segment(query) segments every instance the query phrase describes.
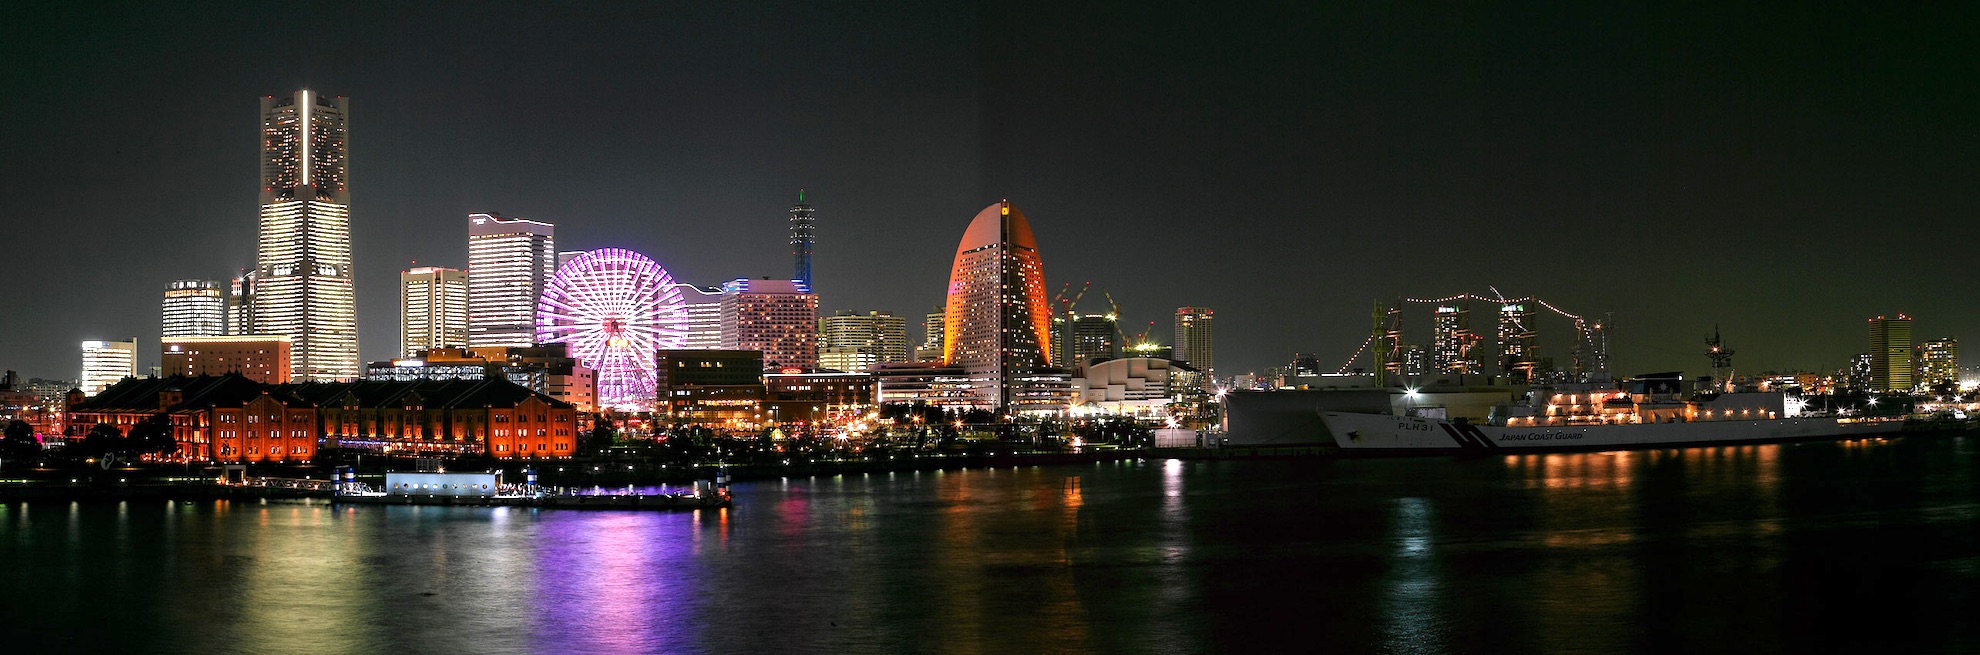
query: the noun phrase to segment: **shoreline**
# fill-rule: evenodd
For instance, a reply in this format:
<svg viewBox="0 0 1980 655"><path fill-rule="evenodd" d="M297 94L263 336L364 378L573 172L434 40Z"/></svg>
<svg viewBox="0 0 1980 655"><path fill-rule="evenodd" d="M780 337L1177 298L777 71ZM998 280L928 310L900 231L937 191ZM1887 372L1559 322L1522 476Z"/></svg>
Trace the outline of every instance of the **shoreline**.
<svg viewBox="0 0 1980 655"><path fill-rule="evenodd" d="M1079 465L1103 462L1170 459L1201 460L1274 459L1314 459L1338 456L1338 448L1318 446L1265 447L1108 450L1072 453L1016 453L808 463L792 465L731 465L726 467L731 482L747 482L785 478L943 470ZM161 469L128 469L117 471L118 482L107 482L108 474L77 482L50 480L0 484L0 502L35 500L108 501L142 499L174 500L261 499L294 500L331 499L331 492L283 487L222 485L206 480L186 480L181 472ZM540 485L572 487L687 484L713 478L718 468L710 464L684 469L623 460L572 461L536 464ZM177 481L144 480L146 472L173 473ZM529 465L504 464L504 471L518 474ZM327 465L315 472L317 479L328 479ZM368 471L360 479L375 478Z"/></svg>

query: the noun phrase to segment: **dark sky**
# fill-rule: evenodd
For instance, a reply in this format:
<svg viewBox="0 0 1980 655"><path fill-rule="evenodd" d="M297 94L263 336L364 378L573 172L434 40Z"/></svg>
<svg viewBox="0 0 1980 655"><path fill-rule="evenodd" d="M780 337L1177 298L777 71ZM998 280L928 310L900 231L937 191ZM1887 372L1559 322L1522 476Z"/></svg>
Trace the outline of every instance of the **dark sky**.
<svg viewBox="0 0 1980 655"><path fill-rule="evenodd" d="M834 3L258 3L228 6L6 2L0 9L0 221L9 237L0 311L0 364L31 376L75 376L79 339L139 336L144 361L156 362L160 292L175 277L221 278L251 263L256 224L257 98L303 88L351 98L352 217L364 359L391 357L397 333L396 272L409 264L465 265L465 213L484 210L557 222L563 249L623 246L649 254L686 282L790 274L784 212L801 186L819 210L816 276L824 309L884 309L917 317L939 303L956 241L976 210L1007 196L1034 221L1049 285L1093 281L1084 309L1103 312L1102 287L1119 302L1131 333L1153 319L1164 342L1175 306L1215 308L1220 373L1266 368L1302 350L1338 363L1366 336L1372 300L1469 292L1541 296L1570 311L1615 314L1618 372L1705 368L1700 339L1720 324L1742 370L1836 367L1867 346L1865 316L1907 311L1921 336L1966 336L1980 312L1968 294L1980 150L1980 5L1741 9L1720 4L1520 3L1506 8L1288 2L1229 9L1209 3L1088 8L1057 2L834 7ZM1540 348L1563 357L1565 323L1541 323ZM1412 340L1427 340L1421 312L1411 315Z"/></svg>

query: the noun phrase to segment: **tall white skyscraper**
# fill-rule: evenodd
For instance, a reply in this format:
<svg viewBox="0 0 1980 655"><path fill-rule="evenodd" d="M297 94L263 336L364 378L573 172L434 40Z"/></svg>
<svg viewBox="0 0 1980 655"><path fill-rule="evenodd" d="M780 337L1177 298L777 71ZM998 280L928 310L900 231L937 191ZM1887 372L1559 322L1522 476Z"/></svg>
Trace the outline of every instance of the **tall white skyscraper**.
<svg viewBox="0 0 1980 655"><path fill-rule="evenodd" d="M722 349L723 327L721 311L722 291L720 287L700 287L684 283L677 283L672 286L679 291L682 302L683 314L686 318L686 332L683 336L680 349Z"/></svg>
<svg viewBox="0 0 1980 655"><path fill-rule="evenodd" d="M469 321L468 344L472 347L529 347L535 345L535 313L537 302L547 282L555 273L559 260L554 244L554 224L519 218L507 218L489 212L469 215Z"/></svg>
<svg viewBox="0 0 1980 655"><path fill-rule="evenodd" d="M82 368L79 387L86 396L94 396L105 388L127 377L136 376L136 337L125 340L115 341L90 340L81 342L82 358Z"/></svg>
<svg viewBox="0 0 1980 655"><path fill-rule="evenodd" d="M419 356L429 349L466 347L468 331L468 281L466 273L458 269L435 267L415 267L401 273L401 356L409 358Z"/></svg>
<svg viewBox="0 0 1980 655"><path fill-rule="evenodd" d="M250 332L288 336L293 344L293 380L302 381L355 379L360 375L349 225L347 150L348 101L301 90L288 97L266 97L261 100L262 122L260 223Z"/></svg>
<svg viewBox="0 0 1980 655"><path fill-rule="evenodd" d="M211 280L186 279L171 282L165 291L162 303L162 338L225 335L227 325L227 301L219 282Z"/></svg>

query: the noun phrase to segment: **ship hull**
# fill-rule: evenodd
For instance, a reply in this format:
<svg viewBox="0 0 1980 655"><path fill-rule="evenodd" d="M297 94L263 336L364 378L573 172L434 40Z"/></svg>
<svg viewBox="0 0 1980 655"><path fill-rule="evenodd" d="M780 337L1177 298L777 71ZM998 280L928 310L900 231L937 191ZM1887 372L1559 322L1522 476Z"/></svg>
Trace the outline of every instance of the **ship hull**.
<svg viewBox="0 0 1980 655"><path fill-rule="evenodd" d="M1352 452L1430 453L1435 452L1526 452L1572 450L1612 450L1753 443L1780 441L1858 438L1900 432L1902 421L1844 421L1833 418L1803 418L1683 422L1674 423L1540 426L1503 426L1456 424L1447 421L1417 417L1333 412L1322 412L1322 418L1338 446Z"/></svg>

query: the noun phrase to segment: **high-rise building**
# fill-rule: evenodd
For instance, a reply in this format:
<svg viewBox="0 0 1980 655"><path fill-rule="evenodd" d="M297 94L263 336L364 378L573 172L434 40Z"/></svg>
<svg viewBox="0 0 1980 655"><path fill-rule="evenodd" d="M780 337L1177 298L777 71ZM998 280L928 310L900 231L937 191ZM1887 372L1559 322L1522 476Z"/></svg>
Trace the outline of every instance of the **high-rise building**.
<svg viewBox="0 0 1980 655"><path fill-rule="evenodd" d="M815 225L814 208L804 202L804 190L800 189L797 202L790 210L789 219L790 241L794 258L794 272L793 279L800 282L807 289L813 289L812 253L815 242Z"/></svg>
<svg viewBox="0 0 1980 655"><path fill-rule="evenodd" d="M252 291L253 275L252 271L242 271L242 274L231 279L226 298L226 335L239 335L250 334L253 328L252 317Z"/></svg>
<svg viewBox="0 0 1980 655"><path fill-rule="evenodd" d="M347 153L348 101L301 90L288 97L264 97L261 102L262 123L260 223L250 332L288 336L292 340L294 376L298 381L352 380L360 375L349 219Z"/></svg>
<svg viewBox="0 0 1980 655"><path fill-rule="evenodd" d="M721 310L723 292L720 287L704 287L683 283L675 283L671 287L678 291L682 301L682 314L685 318L685 332L681 339L680 349L693 350L710 350L722 348L723 324Z"/></svg>
<svg viewBox="0 0 1980 655"><path fill-rule="evenodd" d="M948 287L945 315L944 362L964 368L970 378L976 404L1009 413L1054 412L1067 408L1072 400L1070 378L1063 369L1052 367L1050 309L1037 241L1025 215L1005 199L982 210L972 220L958 246Z"/></svg>
<svg viewBox="0 0 1980 655"><path fill-rule="evenodd" d="M547 282L556 273L559 257L554 246L554 227L552 223L519 218L508 218L492 213L469 214L468 314L469 318L468 345L475 347L528 347L535 344L537 303Z"/></svg>
<svg viewBox="0 0 1980 655"><path fill-rule="evenodd" d="M1951 336L1925 342L1917 347L1917 381L1920 387L1927 388L1944 385L1957 386L1960 382L1958 356L1958 340Z"/></svg>
<svg viewBox="0 0 1980 655"><path fill-rule="evenodd" d="M114 341L90 340L81 342L82 366L79 387L85 396L93 396L107 387L136 374L136 337L125 340Z"/></svg>
<svg viewBox="0 0 1980 655"><path fill-rule="evenodd" d="M904 363L909 361L905 319L883 311L863 313L841 310L832 315L819 318L819 341L821 366L847 372L865 372L875 363Z"/></svg>
<svg viewBox="0 0 1980 655"><path fill-rule="evenodd" d="M936 311L926 314L924 322L924 340L920 346L915 349L914 358L915 362L939 362L943 361L945 314L939 306Z"/></svg>
<svg viewBox="0 0 1980 655"><path fill-rule="evenodd" d="M284 384L292 381L292 345L285 335L231 335L170 338L161 340L161 375L166 376L197 376L236 374L258 382L270 384Z"/></svg>
<svg viewBox="0 0 1980 655"><path fill-rule="evenodd" d="M429 349L466 347L468 331L468 281L466 272L457 269L437 267L415 267L401 272L401 357L415 357Z"/></svg>
<svg viewBox="0 0 1980 655"><path fill-rule="evenodd" d="M1878 316L1868 319L1869 327L1871 361L1870 372L1870 390L1882 392L1910 392L1913 388L1911 329L1911 317L1900 313L1893 318Z"/></svg>
<svg viewBox="0 0 1980 655"><path fill-rule="evenodd" d="M1119 331L1116 314L1090 314L1075 317L1062 323L1067 336L1061 341L1066 351L1060 365L1066 368L1082 366L1096 360L1103 361L1121 357L1121 345L1118 341Z"/></svg>
<svg viewBox="0 0 1980 655"><path fill-rule="evenodd" d="M1173 327L1173 358L1187 363L1201 373L1205 385L1212 385L1216 374L1214 351L1214 314L1211 309L1198 307L1180 307L1175 311Z"/></svg>
<svg viewBox="0 0 1980 655"><path fill-rule="evenodd" d="M1538 362L1535 347L1536 334L1533 329L1532 311L1523 304L1504 304L1500 310L1497 335L1500 354L1500 371L1515 383L1532 382Z"/></svg>
<svg viewBox="0 0 1980 655"><path fill-rule="evenodd" d="M225 334L227 326L227 301L217 281L209 280L188 279L172 281L165 290L162 305L162 336L166 338L193 336L215 336Z"/></svg>
<svg viewBox="0 0 1980 655"><path fill-rule="evenodd" d="M1469 304L1456 306L1438 306L1433 313L1433 364L1436 373L1470 374L1478 372L1479 364L1474 349L1480 338L1470 330L1469 316Z"/></svg>
<svg viewBox="0 0 1980 655"><path fill-rule="evenodd" d="M761 352L764 367L813 369L818 367L817 330L817 297L798 280L738 279L725 284L721 303L722 349Z"/></svg>

